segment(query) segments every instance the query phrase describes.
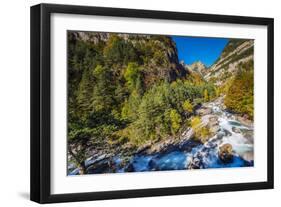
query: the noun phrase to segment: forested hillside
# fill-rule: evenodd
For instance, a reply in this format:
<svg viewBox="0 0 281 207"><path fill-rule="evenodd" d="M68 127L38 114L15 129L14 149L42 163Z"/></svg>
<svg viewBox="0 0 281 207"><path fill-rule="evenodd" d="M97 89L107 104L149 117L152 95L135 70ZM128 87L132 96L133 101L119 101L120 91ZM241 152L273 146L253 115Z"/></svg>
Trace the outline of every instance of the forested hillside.
<svg viewBox="0 0 281 207"><path fill-rule="evenodd" d="M244 115L253 120L253 115L254 80L254 64L253 60L254 52L254 40L248 40L234 39L230 40L224 49L221 56L213 66L209 69L208 73L204 77L206 81L213 82L219 89L221 93L226 95L224 103L228 109L233 111Z"/></svg>

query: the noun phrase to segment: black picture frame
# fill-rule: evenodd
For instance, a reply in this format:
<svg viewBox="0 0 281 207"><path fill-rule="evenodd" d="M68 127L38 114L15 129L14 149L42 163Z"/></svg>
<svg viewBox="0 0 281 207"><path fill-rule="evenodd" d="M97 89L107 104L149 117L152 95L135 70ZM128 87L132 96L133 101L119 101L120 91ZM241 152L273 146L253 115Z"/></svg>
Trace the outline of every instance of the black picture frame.
<svg viewBox="0 0 281 207"><path fill-rule="evenodd" d="M40 4L31 7L31 35L30 39L31 45L31 55L30 59L31 65L31 150L30 155L31 159L30 190L30 200L40 203L46 203L113 199L140 197L203 193L233 191L264 189L272 189L274 185L274 148L273 144L274 128L274 73L273 69L274 55L274 19L268 18L205 14L201 14L161 11L143 10L112 8L81 6L46 4ZM145 18L169 20L192 21L196 22L244 24L253 25L262 25L267 26L268 43L267 56L268 61L267 68L268 81L266 86L268 95L267 100L267 112L268 116L267 123L268 128L267 135L267 182L255 182L232 184L206 185L202 186L177 187L145 189L97 192L76 193L72 194L51 194L50 173L51 168L50 157L50 152L51 146L50 139L51 121L50 106L51 94L50 47L50 17L52 13L60 13L122 17Z"/></svg>

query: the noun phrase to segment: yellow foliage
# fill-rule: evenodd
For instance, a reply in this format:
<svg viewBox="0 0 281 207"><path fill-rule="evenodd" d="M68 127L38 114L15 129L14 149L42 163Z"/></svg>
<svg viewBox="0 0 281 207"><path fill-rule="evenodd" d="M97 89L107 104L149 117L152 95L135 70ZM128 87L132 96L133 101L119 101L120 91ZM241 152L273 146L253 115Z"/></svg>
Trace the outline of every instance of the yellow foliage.
<svg viewBox="0 0 281 207"><path fill-rule="evenodd" d="M201 143L205 143L208 139L210 135L209 127L208 129L206 126L202 126L202 123L200 117L197 116L195 117L191 120L191 126L194 131L195 135L195 137L197 140L203 142Z"/></svg>
<svg viewBox="0 0 281 207"><path fill-rule="evenodd" d="M219 87L215 87L215 91L216 97L219 97L221 93L221 91Z"/></svg>
<svg viewBox="0 0 281 207"><path fill-rule="evenodd" d="M185 112L192 113L193 111L193 105L188 101L190 100L187 100L183 102L182 106Z"/></svg>
<svg viewBox="0 0 281 207"><path fill-rule="evenodd" d="M200 117L196 116L191 120L191 127L194 129L198 128L201 124L201 120Z"/></svg>
<svg viewBox="0 0 281 207"><path fill-rule="evenodd" d="M204 91L204 101L207 101L205 102L209 101L209 97L208 90L206 88Z"/></svg>
<svg viewBox="0 0 281 207"><path fill-rule="evenodd" d="M251 62L247 62L241 67L234 78L228 85L225 100L224 98L224 103L228 109L229 109L241 114L247 114L251 120L252 118L253 120L254 112L254 78L253 63Z"/></svg>
<svg viewBox="0 0 281 207"><path fill-rule="evenodd" d="M178 114L178 112L174 109L173 108L170 112L170 118L172 126L172 130L174 133L178 131L181 125L180 125L182 121L181 118L180 114Z"/></svg>

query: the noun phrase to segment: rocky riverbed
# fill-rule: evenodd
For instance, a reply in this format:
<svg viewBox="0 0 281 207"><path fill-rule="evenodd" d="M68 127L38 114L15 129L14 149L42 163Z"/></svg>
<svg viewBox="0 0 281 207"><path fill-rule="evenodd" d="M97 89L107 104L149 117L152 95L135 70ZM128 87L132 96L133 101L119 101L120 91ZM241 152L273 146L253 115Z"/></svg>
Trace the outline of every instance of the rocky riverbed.
<svg viewBox="0 0 281 207"><path fill-rule="evenodd" d="M254 154L253 123L245 117L239 116L231 112L226 110L223 104L223 98L221 97L214 101L205 103L195 111L195 115L201 117L202 125L209 128L211 135L204 144L193 139L194 133L192 128L185 129L178 138L168 138L165 140L148 144L136 150L135 153L128 156L120 155L96 154L88 158L85 162L88 174L122 172L140 172L147 171L170 170L202 169L211 168L240 167L249 167L254 165ZM79 174L79 170L73 163L68 162L68 175L74 175Z"/></svg>

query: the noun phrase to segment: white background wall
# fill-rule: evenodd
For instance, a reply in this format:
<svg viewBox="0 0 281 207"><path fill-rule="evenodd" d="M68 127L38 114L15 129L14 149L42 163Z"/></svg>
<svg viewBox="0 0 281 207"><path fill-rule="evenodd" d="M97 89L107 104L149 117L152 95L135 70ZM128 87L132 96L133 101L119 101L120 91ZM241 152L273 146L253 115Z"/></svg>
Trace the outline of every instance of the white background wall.
<svg viewBox="0 0 281 207"><path fill-rule="evenodd" d="M56 204L52 206L149 206L155 205L160 206L217 206L251 206L256 205L265 206L277 204L281 202L281 183L280 174L281 167L280 158L281 152L279 148L280 144L281 126L280 112L281 99L280 95L281 85L280 76L281 78L281 60L277 57L281 57L281 53L280 49L281 43L281 20L280 5L278 5L278 0L257 1L234 0L230 1L222 0L195 0L191 1L185 0L118 0L91 0L47 1L41 0L23 1L7 0L1 2L0 22L1 20L0 45L0 139L0 206L36 206L37 204L29 201L29 128L29 96L29 6L42 2L49 3L76 4L98 6L103 6L146 9L180 11L186 12L209 13L254 16L275 17L275 23L275 137L275 190L270 190L223 193L219 193L163 197L128 199L109 201L104 201Z"/></svg>

